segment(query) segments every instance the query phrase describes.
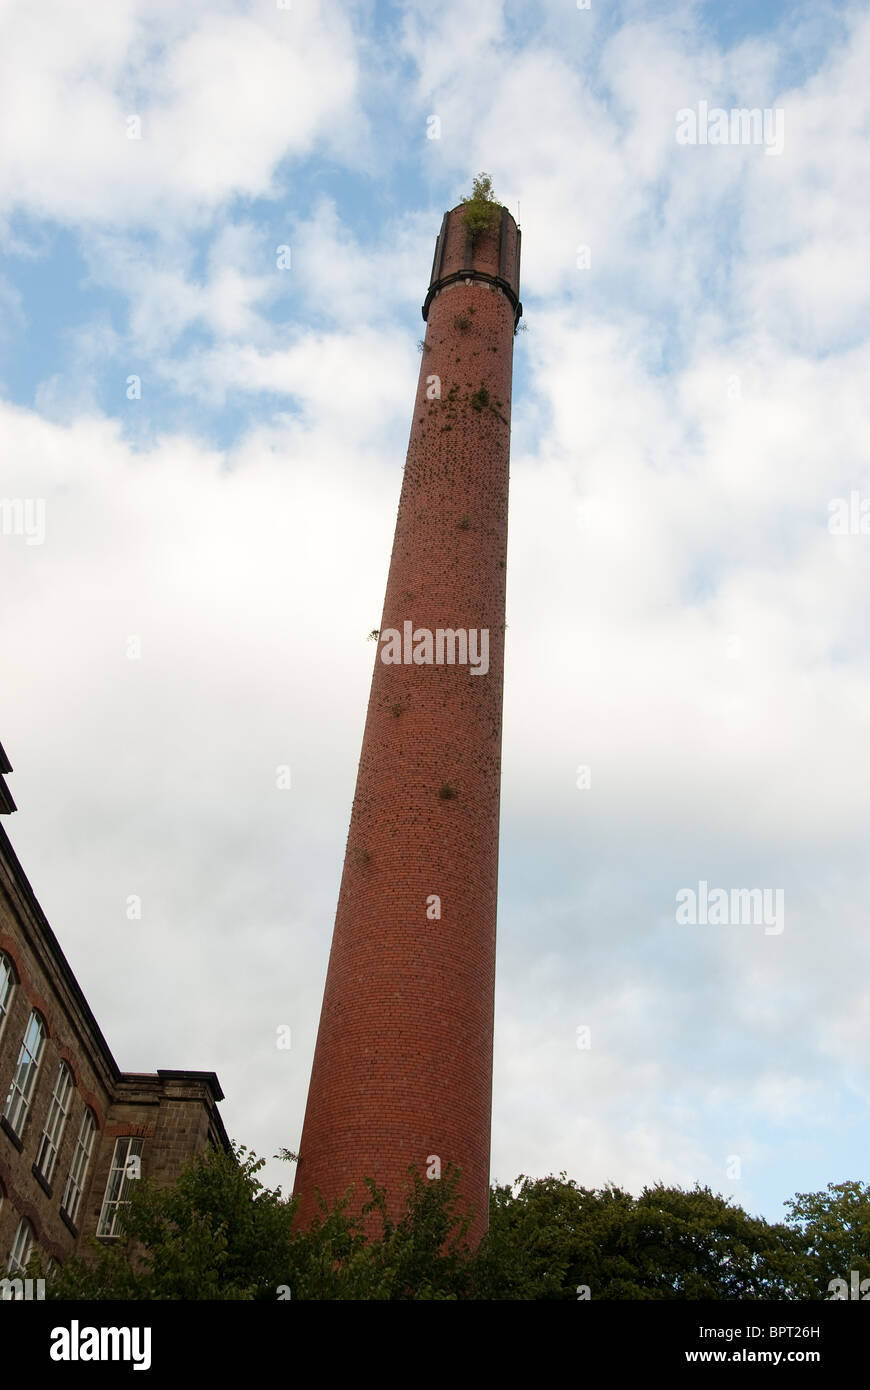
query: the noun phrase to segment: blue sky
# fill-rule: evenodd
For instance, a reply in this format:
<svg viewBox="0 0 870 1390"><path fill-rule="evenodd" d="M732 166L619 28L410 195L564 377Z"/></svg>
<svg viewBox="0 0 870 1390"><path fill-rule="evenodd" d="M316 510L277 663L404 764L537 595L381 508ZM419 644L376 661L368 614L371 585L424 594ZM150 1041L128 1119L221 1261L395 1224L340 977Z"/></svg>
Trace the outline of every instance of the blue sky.
<svg viewBox="0 0 870 1390"><path fill-rule="evenodd" d="M494 1179L564 1170L584 1184L702 1181L772 1218L790 1194L865 1175L870 1091L870 936L867 931L868 536L829 533L830 500L868 490L868 18L860 5L501 4L217 4L180 12L166 0L106 0L75 14L62 4L0 6L0 497L45 501L44 543L2 533L0 736L15 767L10 835L122 1067L217 1069L229 1132L266 1155L298 1144L372 662L417 374L421 313L439 221L483 169L523 226L522 294L528 331L517 337L513 415L493 1160ZM702 881L729 889L784 889L785 927L677 925L675 894ZM783 147L676 143L677 112L701 104L782 112ZM143 898L142 922L124 916L130 893ZM275 768L292 766L292 790L276 790ZM292 1027L293 1049L275 1050L277 1026Z"/></svg>

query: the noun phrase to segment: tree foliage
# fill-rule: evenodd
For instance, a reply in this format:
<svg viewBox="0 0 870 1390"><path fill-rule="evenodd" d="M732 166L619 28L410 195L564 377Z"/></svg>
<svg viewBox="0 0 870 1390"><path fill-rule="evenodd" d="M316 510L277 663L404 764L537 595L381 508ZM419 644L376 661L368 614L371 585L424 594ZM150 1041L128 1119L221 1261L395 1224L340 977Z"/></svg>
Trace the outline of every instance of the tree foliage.
<svg viewBox="0 0 870 1390"><path fill-rule="evenodd" d="M123 1215L123 1236L111 1243L94 1241L48 1278L47 1296L56 1299L189 1300L578 1300L777 1300L830 1298L830 1280L870 1277L870 1187L857 1182L831 1184L825 1192L795 1195L785 1222L770 1224L703 1186L687 1190L656 1183L636 1197L614 1185L587 1190L563 1174L492 1187L489 1233L475 1252L467 1244L468 1217L461 1211L455 1169L432 1182L409 1169L406 1209L399 1220L389 1219L385 1193L368 1179L366 1201L358 1215L351 1214L350 1193L301 1231L295 1223L296 1201L264 1186L257 1176L265 1161L240 1146L233 1155L213 1152L191 1161L171 1188L140 1180Z"/></svg>
<svg viewBox="0 0 870 1390"><path fill-rule="evenodd" d="M599 1190L583 1189L564 1175L536 1180L520 1177L516 1194L509 1186L494 1188L488 1239L479 1256L481 1297L530 1299L774 1299L791 1297L797 1269L791 1235L784 1226L770 1226L761 1218L753 1218L725 1198L697 1185L690 1192L660 1184L645 1188L638 1198L611 1184Z"/></svg>
<svg viewBox="0 0 870 1390"><path fill-rule="evenodd" d="M800 1296L806 1298L829 1298L828 1288L832 1280L841 1279L849 1283L852 1270L857 1272L860 1282L870 1277L870 1186L856 1180L837 1184L829 1183L825 1192L799 1193L785 1204L788 1211L787 1223L798 1235L807 1258Z"/></svg>
<svg viewBox="0 0 870 1390"><path fill-rule="evenodd" d="M212 1151L189 1162L172 1188L145 1179L132 1186L130 1203L119 1216L123 1234L110 1244L92 1239L88 1252L69 1259L47 1282L47 1296L54 1299L185 1300L365 1299L384 1300L453 1299L466 1290L469 1253L464 1239L469 1221L457 1212L457 1174L449 1165L440 1182L430 1182L412 1173L406 1213L396 1222L388 1218L385 1193L368 1180L368 1198L358 1216L349 1215L350 1192L331 1209L325 1207L306 1232L293 1226L297 1201L263 1185L257 1176L265 1161L240 1146L233 1155Z"/></svg>

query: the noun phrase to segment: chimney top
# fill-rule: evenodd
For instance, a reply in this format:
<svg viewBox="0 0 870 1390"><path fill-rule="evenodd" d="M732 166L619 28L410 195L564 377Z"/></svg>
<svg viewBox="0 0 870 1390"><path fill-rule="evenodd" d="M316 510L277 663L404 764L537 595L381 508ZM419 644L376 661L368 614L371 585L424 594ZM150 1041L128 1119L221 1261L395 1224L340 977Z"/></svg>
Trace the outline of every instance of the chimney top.
<svg viewBox="0 0 870 1390"><path fill-rule="evenodd" d="M458 282L476 280L496 286L507 296L514 309L516 325L522 314L519 292L521 233L507 207L494 205L494 217L491 226L475 234L467 227L464 217L466 205L461 204L444 214L441 229L436 242L429 288L422 310L423 319L427 320L430 305L434 297L447 285Z"/></svg>

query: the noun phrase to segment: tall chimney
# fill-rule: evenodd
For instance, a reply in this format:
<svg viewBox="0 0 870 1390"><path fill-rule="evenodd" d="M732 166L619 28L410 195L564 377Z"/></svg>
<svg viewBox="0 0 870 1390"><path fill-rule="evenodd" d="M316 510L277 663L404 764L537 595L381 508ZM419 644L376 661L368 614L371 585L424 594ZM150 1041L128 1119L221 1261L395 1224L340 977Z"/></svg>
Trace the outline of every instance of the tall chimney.
<svg viewBox="0 0 870 1390"><path fill-rule="evenodd" d="M461 1169L460 1196L473 1217L469 1238L475 1245L488 1228L488 1214L509 459L513 338L522 310L519 298L520 231L507 209L494 204L491 225L472 236L462 204L444 215L422 314L427 326L296 1176L300 1223L307 1224L318 1209L316 1188L330 1205L355 1183L352 1211L366 1199L365 1176L385 1187L392 1217L404 1211L409 1165L435 1181L450 1161Z"/></svg>

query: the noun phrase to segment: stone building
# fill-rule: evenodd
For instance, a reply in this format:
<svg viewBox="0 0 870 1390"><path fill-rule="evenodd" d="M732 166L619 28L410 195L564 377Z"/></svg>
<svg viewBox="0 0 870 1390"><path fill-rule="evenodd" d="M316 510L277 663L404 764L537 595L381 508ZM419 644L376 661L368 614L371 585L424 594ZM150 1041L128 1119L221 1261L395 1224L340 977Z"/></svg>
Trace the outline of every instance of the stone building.
<svg viewBox="0 0 870 1390"><path fill-rule="evenodd" d="M90 1237L117 1239L117 1214L134 1180L144 1176L171 1183L189 1157L211 1147L229 1149L230 1145L216 1105L224 1097L214 1072L159 1070L152 1074L121 1072L1 825L0 828L0 1201L0 1275L19 1276L35 1246L46 1261L62 1262ZM16 810L5 779L12 767L0 745L0 816Z"/></svg>

